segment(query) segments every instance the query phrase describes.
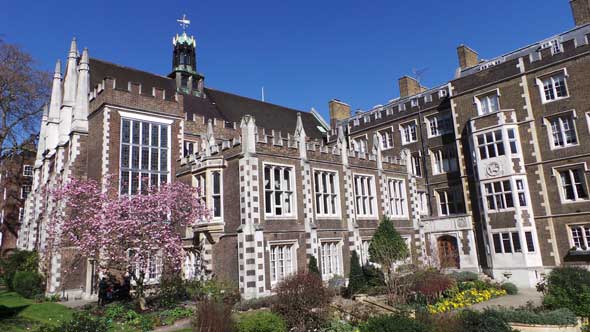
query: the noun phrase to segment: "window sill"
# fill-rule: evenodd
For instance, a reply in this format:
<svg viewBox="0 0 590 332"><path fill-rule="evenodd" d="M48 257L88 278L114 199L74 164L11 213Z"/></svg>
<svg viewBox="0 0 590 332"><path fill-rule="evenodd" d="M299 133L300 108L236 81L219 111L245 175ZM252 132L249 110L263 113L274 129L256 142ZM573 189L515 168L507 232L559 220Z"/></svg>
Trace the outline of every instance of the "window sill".
<svg viewBox="0 0 590 332"><path fill-rule="evenodd" d="M569 95L565 97L560 97L555 99L549 100L547 100L543 99L542 104L547 104L558 101L566 99L568 99L570 96Z"/></svg>
<svg viewBox="0 0 590 332"><path fill-rule="evenodd" d="M579 143L575 143L577 144L569 144L561 146L552 146L550 149L551 151L558 150L566 149L567 148L579 146Z"/></svg>
<svg viewBox="0 0 590 332"><path fill-rule="evenodd" d="M573 204L582 203L586 203L590 202L590 200L588 199L569 200L563 200L562 198L561 203L564 204Z"/></svg>
<svg viewBox="0 0 590 332"><path fill-rule="evenodd" d="M281 216L265 215L264 217L265 221L278 221L293 220L297 220L297 216L295 215Z"/></svg>
<svg viewBox="0 0 590 332"><path fill-rule="evenodd" d="M357 215L356 218L358 220L377 220L378 218L378 216L376 215L365 215L361 216Z"/></svg>

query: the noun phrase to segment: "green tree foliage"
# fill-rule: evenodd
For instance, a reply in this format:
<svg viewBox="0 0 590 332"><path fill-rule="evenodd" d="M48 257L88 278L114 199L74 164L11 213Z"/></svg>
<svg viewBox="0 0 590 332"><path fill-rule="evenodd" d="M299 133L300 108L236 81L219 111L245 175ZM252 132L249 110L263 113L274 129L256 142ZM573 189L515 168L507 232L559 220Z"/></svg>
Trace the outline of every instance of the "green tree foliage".
<svg viewBox="0 0 590 332"><path fill-rule="evenodd" d="M8 288L12 290L14 276L17 271L35 272L38 270L39 262L39 258L37 252L33 251L19 250L15 250L12 254L0 260L0 268L1 276L5 284Z"/></svg>
<svg viewBox="0 0 590 332"><path fill-rule="evenodd" d="M314 255L310 256L308 264L308 270L310 273L314 273L318 275L320 275L320 271L319 271L317 259L316 259Z"/></svg>
<svg viewBox="0 0 590 332"><path fill-rule="evenodd" d="M403 260L409 257L409 250L404 240L403 239L394 227L392 221L385 216L380 223L372 239L369 249L370 260L381 265L385 273L390 274L393 264L397 261Z"/></svg>
<svg viewBox="0 0 590 332"><path fill-rule="evenodd" d="M13 289L19 294L26 298L32 298L38 295L43 294L44 287L43 286L43 279L41 275L36 272L22 271L18 271L14 274L13 283Z"/></svg>
<svg viewBox="0 0 590 332"><path fill-rule="evenodd" d="M348 295L351 296L359 292L364 290L366 286L366 279L361 266L358 255L356 251L352 251L350 259L350 268L349 281L347 291Z"/></svg>
<svg viewBox="0 0 590 332"><path fill-rule="evenodd" d="M590 317L590 271L581 268L573 267L563 267L552 270L547 279L546 292L542 303L547 307L551 309L567 308L571 310L577 315L583 317Z"/></svg>
<svg viewBox="0 0 590 332"><path fill-rule="evenodd" d="M85 312L74 312L72 320L63 322L57 326L46 325L37 330L37 332L107 332L109 329L109 325L106 319L102 318L92 317L89 313Z"/></svg>

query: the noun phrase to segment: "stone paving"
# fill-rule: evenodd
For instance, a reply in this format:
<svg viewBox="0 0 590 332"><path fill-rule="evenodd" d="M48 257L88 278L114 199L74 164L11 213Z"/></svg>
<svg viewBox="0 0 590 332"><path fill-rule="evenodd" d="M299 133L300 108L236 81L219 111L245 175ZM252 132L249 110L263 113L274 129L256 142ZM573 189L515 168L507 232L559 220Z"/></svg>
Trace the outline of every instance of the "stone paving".
<svg viewBox="0 0 590 332"><path fill-rule="evenodd" d="M472 309L479 310L483 310L484 308L497 306L512 307L517 307L525 305L530 301L535 305L540 305L542 300L542 294L538 292L534 289L519 289L519 293L516 295L508 295L497 298L492 299L488 301L476 304L469 307Z"/></svg>

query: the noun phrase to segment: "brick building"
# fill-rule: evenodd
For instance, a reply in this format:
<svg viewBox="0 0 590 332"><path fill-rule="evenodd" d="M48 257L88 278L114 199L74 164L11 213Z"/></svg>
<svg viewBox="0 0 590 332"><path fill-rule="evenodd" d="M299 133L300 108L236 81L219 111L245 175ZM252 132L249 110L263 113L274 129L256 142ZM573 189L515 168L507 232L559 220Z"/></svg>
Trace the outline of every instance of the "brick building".
<svg viewBox="0 0 590 332"><path fill-rule="evenodd" d="M47 212L54 208L44 200L43 189L70 177L102 179L113 174L123 194L135 194L145 182L151 185L178 180L201 187L213 219L183 233L186 255L183 268L186 278L214 275L237 283L244 298L268 295L276 283L295 271L306 269L309 256L317 257L324 280L348 274L349 253L355 249L366 262L370 240L381 218L387 214L407 242L413 262L455 270L484 271L499 280L509 279L521 286L533 286L545 271L566 262L582 262L589 256L590 224L585 220L589 206L586 172L588 154L581 143L589 135L590 111L584 103L588 89L590 6L587 0L573 0L576 28L488 61L480 61L476 52L463 45L457 49L460 66L454 79L430 90L409 76L399 79L400 97L352 116L350 106L339 100L329 101L330 125L314 111L303 112L209 88L205 84L205 76L197 71L196 40L184 33L173 38L172 74L162 76L90 58L87 49L79 56L75 39L71 46L63 79L59 61L56 65L50 107L42 123L32 191L27 200L18 247L41 250L46 241ZM47 292L65 291L74 296L93 296L95 272L91 262L72 262L68 250L51 254ZM148 276L157 282L160 270L155 263ZM63 266L78 264L77 272L62 274Z"/></svg>
<svg viewBox="0 0 590 332"><path fill-rule="evenodd" d="M31 190L33 175L33 168L35 160L35 146L32 142L31 144L25 144L23 149L6 154L0 163L0 188L1 192L0 201L0 256L4 256L16 248L19 226L24 214L24 203Z"/></svg>
<svg viewBox="0 0 590 332"><path fill-rule="evenodd" d="M507 279L521 286L533 287L550 268L566 264L587 264L590 259L590 236L588 182L588 149L583 143L590 135L590 110L588 106L590 62L588 38L590 31L590 3L586 0L571 0L571 5L576 26L565 32L489 60L481 60L475 51L464 45L457 47L459 66L454 79L443 85L432 89L423 88L414 78L404 77L399 80L400 98L342 120L356 149L361 151L373 144L376 136L386 155L400 155L407 160L408 169L417 179L419 196L425 197L419 214L428 255L441 258L449 252L458 252L460 257L455 266L460 268L478 261L483 271L499 280ZM478 252L478 260L463 260L463 254ZM466 218L470 227L462 228L458 221ZM475 244L470 236L465 241L474 230L476 237Z"/></svg>

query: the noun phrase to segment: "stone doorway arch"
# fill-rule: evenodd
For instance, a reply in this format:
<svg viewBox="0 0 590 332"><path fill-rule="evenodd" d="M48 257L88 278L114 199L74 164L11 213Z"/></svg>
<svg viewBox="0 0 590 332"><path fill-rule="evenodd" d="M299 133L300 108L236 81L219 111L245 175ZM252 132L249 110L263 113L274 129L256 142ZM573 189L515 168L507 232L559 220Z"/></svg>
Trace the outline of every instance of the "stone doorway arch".
<svg viewBox="0 0 590 332"><path fill-rule="evenodd" d="M437 238L438 257L441 268L454 269L460 269L460 258L458 246L458 242L456 237L449 235L443 235Z"/></svg>

